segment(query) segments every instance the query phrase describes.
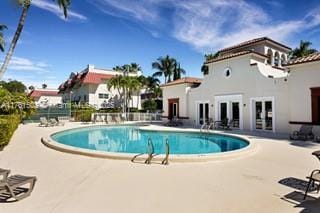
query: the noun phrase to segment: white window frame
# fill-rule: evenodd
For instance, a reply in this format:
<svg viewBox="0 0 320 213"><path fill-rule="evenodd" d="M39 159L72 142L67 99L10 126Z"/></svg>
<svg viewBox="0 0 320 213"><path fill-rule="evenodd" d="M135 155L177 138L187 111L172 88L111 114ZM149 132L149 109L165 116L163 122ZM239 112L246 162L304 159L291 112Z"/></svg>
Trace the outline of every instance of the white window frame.
<svg viewBox="0 0 320 213"><path fill-rule="evenodd" d="M238 102L239 104L239 129L242 130L243 130L243 124L244 120L243 115L243 95L241 94L231 94L229 95L221 95L215 96L215 121L219 121L220 119L220 104L223 103L227 103L227 117L229 118L231 117L232 109L232 103L234 102Z"/></svg>
<svg viewBox="0 0 320 213"><path fill-rule="evenodd" d="M209 106L209 113L208 111L209 115L209 119L211 116L210 117L211 113L210 106L210 101L208 100L199 100L195 102L196 106L195 105L196 111L196 125L200 125L200 121L199 118L200 120L199 109L199 105L202 104L208 104Z"/></svg>
<svg viewBox="0 0 320 213"><path fill-rule="evenodd" d="M276 114L275 101L275 97L273 96L269 96L271 97L256 97L250 98L250 130L253 131L261 131L270 132L272 131L261 129L263 130L257 130L255 127L255 114L254 103L257 102L262 102L271 101L272 103L272 128L273 126L272 132L275 133L276 133Z"/></svg>

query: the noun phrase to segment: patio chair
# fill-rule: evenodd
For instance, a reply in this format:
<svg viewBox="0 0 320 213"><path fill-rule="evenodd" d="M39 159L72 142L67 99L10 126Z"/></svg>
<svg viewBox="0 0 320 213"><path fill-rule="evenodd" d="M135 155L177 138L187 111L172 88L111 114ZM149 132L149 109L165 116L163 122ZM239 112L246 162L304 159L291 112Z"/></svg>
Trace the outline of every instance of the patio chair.
<svg viewBox="0 0 320 213"><path fill-rule="evenodd" d="M315 182L319 182L318 183L317 193L319 193L320 189L320 170L317 169L317 170L312 171L311 175L308 177L306 178L310 180L309 181L305 192L304 199L306 199L309 189L312 184L313 186Z"/></svg>
<svg viewBox="0 0 320 213"><path fill-rule="evenodd" d="M108 125L109 124L113 123L112 118L112 117L108 115L106 116L105 117L105 121Z"/></svg>
<svg viewBox="0 0 320 213"><path fill-rule="evenodd" d="M64 126L65 125L64 121L63 123L59 117L56 117L55 119L57 123L58 126Z"/></svg>
<svg viewBox="0 0 320 213"><path fill-rule="evenodd" d="M316 126L313 128L314 142L320 142L320 126Z"/></svg>
<svg viewBox="0 0 320 213"><path fill-rule="evenodd" d="M0 181L0 197L6 198L6 201L10 199L14 199L16 201L20 201L20 200L29 196L33 190L36 181L36 177L32 177L19 175L13 175L9 177L8 176L8 175L10 171L1 169L0 174L5 174L4 179ZM26 189L25 185L29 185L28 189L27 187Z"/></svg>
<svg viewBox="0 0 320 213"><path fill-rule="evenodd" d="M1 176L0 182L2 182L6 180L10 172L10 170L2 169L0 167L0 178Z"/></svg>
<svg viewBox="0 0 320 213"><path fill-rule="evenodd" d="M214 124L214 129L218 129L231 130L231 125L232 127L233 120L229 120L227 117L226 119L224 119L220 121L215 121Z"/></svg>
<svg viewBox="0 0 320 213"><path fill-rule="evenodd" d="M58 126L58 123L56 119L55 118L51 118L49 121L49 122L51 125L52 126Z"/></svg>
<svg viewBox="0 0 320 213"><path fill-rule="evenodd" d="M116 116L115 118L115 122L119 124L120 123L122 122L119 116Z"/></svg>
<svg viewBox="0 0 320 213"><path fill-rule="evenodd" d="M295 131L290 135L290 139L293 140L312 140L314 137L312 130L313 130L313 126L309 125L303 125L301 126L299 131Z"/></svg>
<svg viewBox="0 0 320 213"><path fill-rule="evenodd" d="M40 122L39 126L46 127L51 126L51 123L47 121L49 120L46 119L46 117L40 117Z"/></svg>
<svg viewBox="0 0 320 213"><path fill-rule="evenodd" d="M115 116L111 116L112 121L114 124L118 124L117 117Z"/></svg>

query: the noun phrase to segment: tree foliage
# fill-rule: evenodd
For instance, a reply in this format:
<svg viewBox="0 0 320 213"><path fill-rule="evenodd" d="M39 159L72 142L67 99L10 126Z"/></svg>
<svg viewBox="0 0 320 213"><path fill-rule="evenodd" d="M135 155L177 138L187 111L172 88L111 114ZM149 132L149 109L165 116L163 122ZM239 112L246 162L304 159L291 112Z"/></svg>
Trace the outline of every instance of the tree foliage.
<svg viewBox="0 0 320 213"><path fill-rule="evenodd" d="M27 118L29 117L34 113L35 109L35 105L33 100L24 93L11 93L7 90L3 88L0 88L0 115L18 115L22 118Z"/></svg>
<svg viewBox="0 0 320 213"><path fill-rule="evenodd" d="M312 48L311 47L312 43L308 41L305 41L301 40L300 43L299 47L296 48L290 52L290 58L297 58L307 56L316 52L317 52L317 50Z"/></svg>
<svg viewBox="0 0 320 213"><path fill-rule="evenodd" d="M171 82L172 78L174 80L180 79L182 74L184 74L186 73L184 69L182 68L181 68L180 64L176 59L171 57L168 55L164 56L166 57L159 57L156 61L152 63L152 68L157 70L153 75L153 77L160 77L164 76L165 83Z"/></svg>
<svg viewBox="0 0 320 213"><path fill-rule="evenodd" d="M14 80L12 81L7 82L3 81L0 81L0 85L1 87L6 89L7 90L12 93L24 93L26 91L26 87L23 83L19 81Z"/></svg>

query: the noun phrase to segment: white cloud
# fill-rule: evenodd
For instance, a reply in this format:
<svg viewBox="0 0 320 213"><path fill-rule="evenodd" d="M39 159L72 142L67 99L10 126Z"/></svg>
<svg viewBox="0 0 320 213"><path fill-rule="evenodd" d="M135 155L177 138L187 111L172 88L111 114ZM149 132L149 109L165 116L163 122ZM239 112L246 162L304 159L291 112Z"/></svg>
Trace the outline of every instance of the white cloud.
<svg viewBox="0 0 320 213"><path fill-rule="evenodd" d="M178 40L189 44L200 51L210 51L215 50L247 40L257 37L267 36L279 41L284 42L294 37L295 33L303 32L305 30L313 28L320 24L320 8L315 9L309 13L303 18L284 21L278 21L273 19L267 12L257 5L244 0L153 0L93 0L94 4L102 11L110 15L131 20L135 20L146 24L152 33L159 31L167 31ZM161 26L162 22L173 23L172 27L167 25ZM278 2L272 1L273 6ZM167 13L162 13L165 9ZM168 10L172 12L168 15Z"/></svg>
<svg viewBox="0 0 320 213"><path fill-rule="evenodd" d="M132 17L140 21L147 22L151 23L157 20L158 20L159 16L157 9L155 6L156 1L152 0L148 1L149 0L138 0L134 1L130 0L88 0L95 5L103 12L109 15L116 16L114 17L129 18L129 19ZM158 0L161 1L163 0ZM118 12L120 11L121 13Z"/></svg>
<svg viewBox="0 0 320 213"><path fill-rule="evenodd" d="M48 0L33 0L32 3L33 6L46 10L56 15L60 18L64 20L65 20L64 13L63 15L63 10L55 3L51 1L50 3ZM68 12L68 19L77 19L82 21L86 21L87 19L87 17L79 13L73 11L69 9Z"/></svg>
<svg viewBox="0 0 320 213"><path fill-rule="evenodd" d="M40 61L33 61L29 59L20 57L12 57L8 67L8 70L20 71L24 71L33 72L39 74L47 73L49 72L48 67L49 69L49 65L44 62ZM3 60L2 58L1 65Z"/></svg>

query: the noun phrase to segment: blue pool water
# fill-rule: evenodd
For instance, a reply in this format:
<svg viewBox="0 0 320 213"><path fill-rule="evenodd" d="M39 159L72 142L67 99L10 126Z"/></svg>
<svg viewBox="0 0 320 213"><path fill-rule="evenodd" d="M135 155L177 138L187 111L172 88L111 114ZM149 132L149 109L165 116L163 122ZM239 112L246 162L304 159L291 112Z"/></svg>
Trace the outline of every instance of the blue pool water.
<svg viewBox="0 0 320 213"><path fill-rule="evenodd" d="M69 130L54 134L52 137L57 142L62 144L85 149L96 150L108 152L131 153L146 153L148 139L151 138L155 149L155 153L159 154L164 153L165 148L164 143L167 138L169 140L170 150L170 154L203 154L225 152L240 149L247 146L249 143L244 140L234 137L213 134L187 133L156 131L149 131L141 130L137 127L133 126L101 126L97 127L92 127Z"/></svg>

